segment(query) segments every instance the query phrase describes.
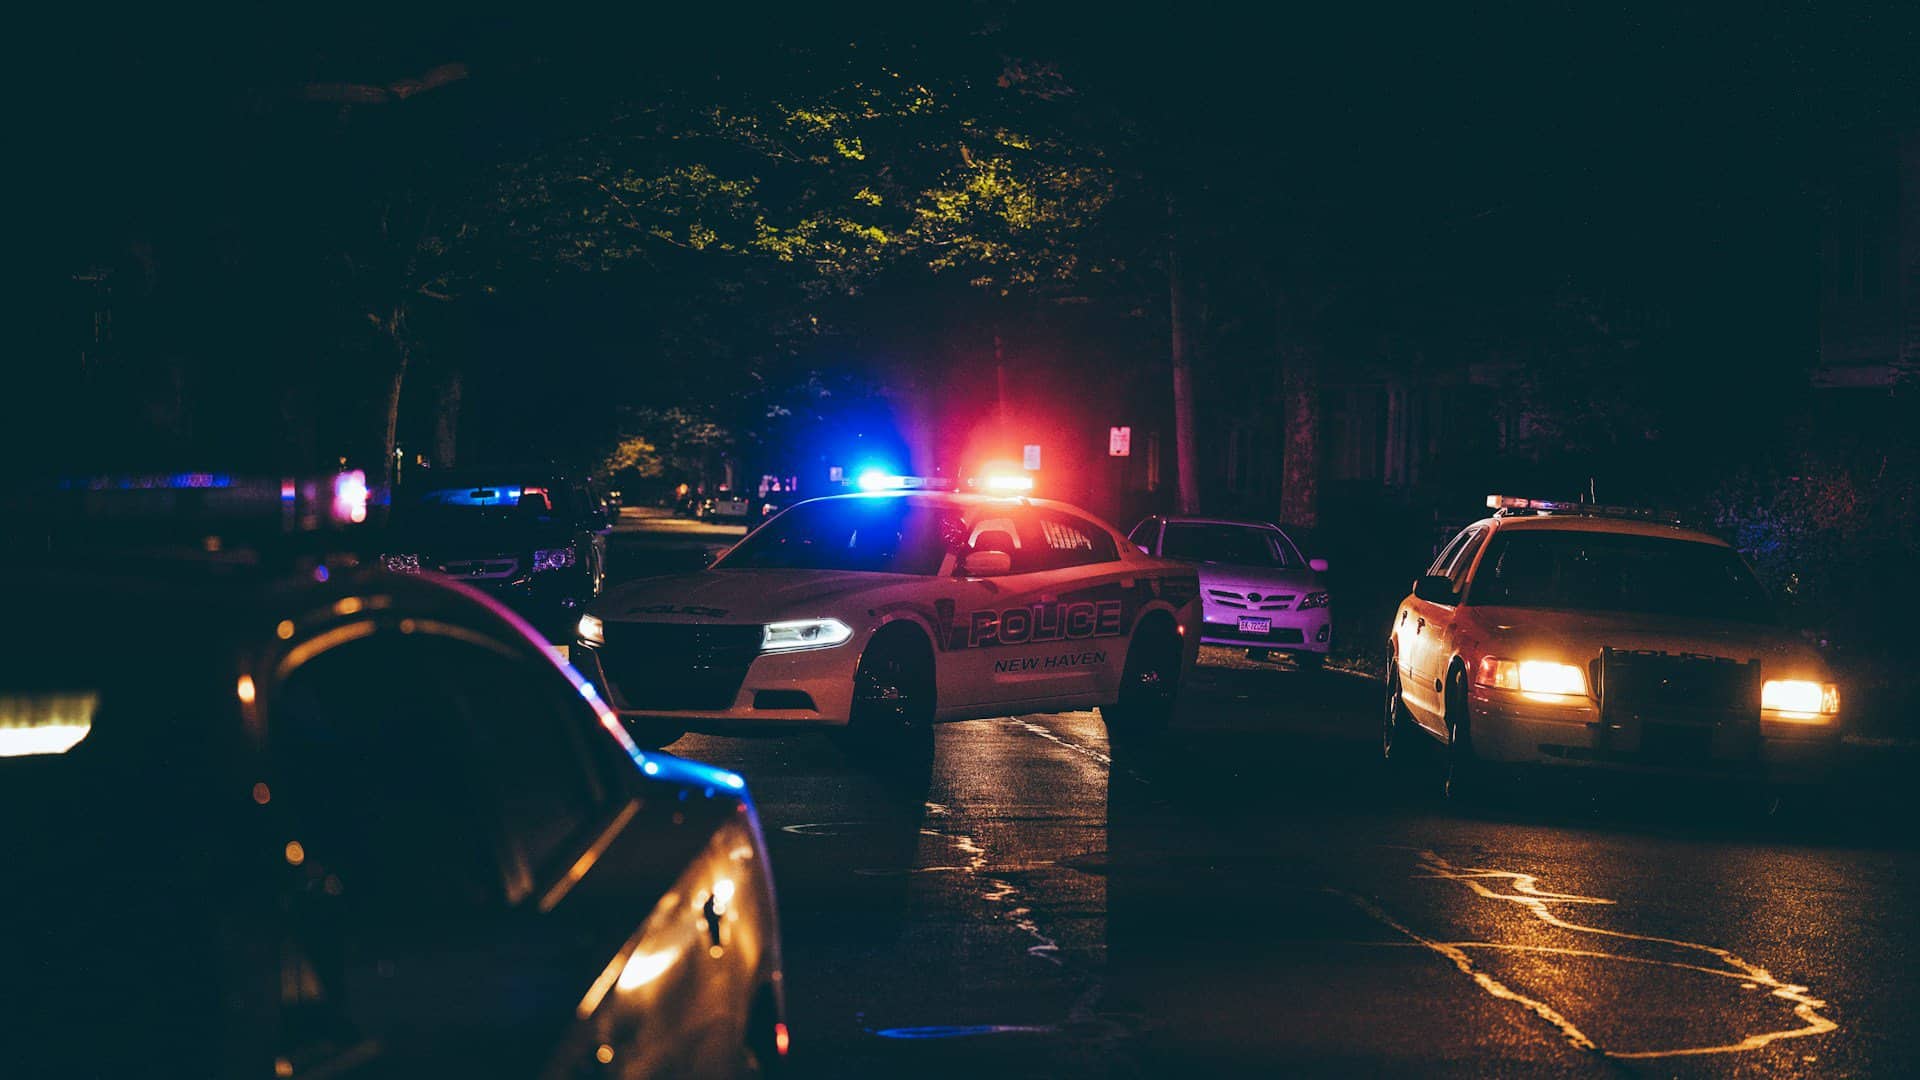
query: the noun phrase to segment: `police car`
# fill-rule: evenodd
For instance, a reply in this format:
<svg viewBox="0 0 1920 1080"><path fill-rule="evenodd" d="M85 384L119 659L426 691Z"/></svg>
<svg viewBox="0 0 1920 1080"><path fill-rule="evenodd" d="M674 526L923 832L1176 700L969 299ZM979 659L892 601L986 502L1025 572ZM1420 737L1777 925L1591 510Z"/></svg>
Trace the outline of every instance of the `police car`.
<svg viewBox="0 0 1920 1080"><path fill-rule="evenodd" d="M1775 784L1819 781L1829 768L1841 731L1839 689L1818 653L1779 623L1766 591L1739 555L1720 538L1680 526L1676 517L1647 510L1496 496L1487 500L1495 515L1466 527L1443 549L1399 608L1389 632L1390 665L1382 744L1389 762L1404 763L1429 740L1444 748L1448 792L1467 795L1497 766L1521 764L1728 776Z"/></svg>
<svg viewBox="0 0 1920 1080"><path fill-rule="evenodd" d="M820 498L786 508L700 573L634 582L607 592L581 618L574 659L615 709L651 739L668 739L685 730L768 732L820 727L850 728L871 743L922 736L932 722L1101 706L1111 728L1163 725L1199 644L1198 584L1194 569L1147 556L1109 525L1072 506L1048 500L916 490L895 490Z"/></svg>
<svg viewBox="0 0 1920 1080"><path fill-rule="evenodd" d="M328 486L205 475L75 490L81 511L33 561L13 560L0 579L13 617L36 632L11 644L0 682L0 857L14 886L0 893L9 960L0 969L10 1075L319 1076L326 1075L711 1076L771 1070L786 1053L780 944L767 856L754 806L737 774L636 747L594 691L491 597L446 581L356 567L331 537L305 535L300 522L364 517L362 504L329 509ZM127 543L156 512L192 545ZM263 506L275 535L241 544L228 524Z"/></svg>

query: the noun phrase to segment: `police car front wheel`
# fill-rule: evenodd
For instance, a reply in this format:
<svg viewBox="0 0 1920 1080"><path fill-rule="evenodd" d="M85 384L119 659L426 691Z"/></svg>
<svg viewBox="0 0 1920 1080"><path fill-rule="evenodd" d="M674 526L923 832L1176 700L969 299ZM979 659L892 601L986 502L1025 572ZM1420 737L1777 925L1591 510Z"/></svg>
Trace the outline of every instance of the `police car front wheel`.
<svg viewBox="0 0 1920 1080"><path fill-rule="evenodd" d="M860 747L869 751L910 752L930 747L935 700L931 653L924 642L916 640L904 631L879 634L867 649L854 676L854 693L847 734Z"/></svg>

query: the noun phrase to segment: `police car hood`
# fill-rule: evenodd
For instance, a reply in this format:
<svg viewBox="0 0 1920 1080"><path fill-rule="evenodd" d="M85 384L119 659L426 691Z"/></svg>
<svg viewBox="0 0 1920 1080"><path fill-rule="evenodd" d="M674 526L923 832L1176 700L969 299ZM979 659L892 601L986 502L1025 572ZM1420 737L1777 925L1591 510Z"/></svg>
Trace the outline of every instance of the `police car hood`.
<svg viewBox="0 0 1920 1080"><path fill-rule="evenodd" d="M1583 612L1490 606L1476 609L1477 620L1486 637L1487 652L1496 655L1506 651L1548 651L1563 654L1568 661L1583 661L1598 657L1603 649L1711 656L1743 662L1759 660L1768 674L1824 673L1825 665L1813 648L1779 625L1729 620L1672 617L1634 613Z"/></svg>
<svg viewBox="0 0 1920 1080"><path fill-rule="evenodd" d="M1263 593L1298 594L1323 588L1319 574L1306 567L1262 567L1220 563L1175 563L1197 572L1205 588L1228 589L1241 592L1251 591Z"/></svg>
<svg viewBox="0 0 1920 1080"><path fill-rule="evenodd" d="M912 575L824 570L761 569L734 571L715 569L692 574L641 580L613 589L591 606L591 613L605 620L661 622L751 622L832 614L835 606L865 592L879 591L922 579Z"/></svg>

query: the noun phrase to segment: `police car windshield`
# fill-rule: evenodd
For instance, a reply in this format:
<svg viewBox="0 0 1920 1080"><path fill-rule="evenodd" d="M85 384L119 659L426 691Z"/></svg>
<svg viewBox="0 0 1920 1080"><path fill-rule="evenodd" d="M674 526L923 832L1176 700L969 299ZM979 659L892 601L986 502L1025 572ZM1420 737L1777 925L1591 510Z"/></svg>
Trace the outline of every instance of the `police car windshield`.
<svg viewBox="0 0 1920 1080"><path fill-rule="evenodd" d="M731 550L715 567L722 569L807 569L936 575L948 550L948 536L957 526L953 512L896 497L879 496L820 500L799 504L778 515Z"/></svg>
<svg viewBox="0 0 1920 1080"><path fill-rule="evenodd" d="M1174 560L1272 568L1293 568L1299 565L1298 555L1282 535L1273 530L1251 526L1224 524L1170 522L1166 525L1162 542L1163 557Z"/></svg>
<svg viewBox="0 0 1920 1080"><path fill-rule="evenodd" d="M1750 622L1773 622L1773 608L1763 587L1731 549L1701 542L1636 535L1565 530L1519 530L1497 533L1472 579L1466 601L1474 605L1637 613Z"/></svg>

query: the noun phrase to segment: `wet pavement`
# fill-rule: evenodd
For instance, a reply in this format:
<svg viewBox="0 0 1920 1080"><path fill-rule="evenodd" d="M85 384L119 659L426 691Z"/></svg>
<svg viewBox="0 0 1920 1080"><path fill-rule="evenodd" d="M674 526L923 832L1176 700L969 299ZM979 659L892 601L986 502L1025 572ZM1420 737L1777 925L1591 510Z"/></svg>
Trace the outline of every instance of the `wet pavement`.
<svg viewBox="0 0 1920 1080"><path fill-rule="evenodd" d="M1111 743L1096 711L945 724L926 775L889 775L852 763L824 736L737 740L689 734L669 749L744 773L759 805L777 875L797 1062L809 1074L1059 1076L1273 1073L1471 1075L1916 1075L1920 1058L1910 1039L1919 1010L1920 862L1900 759L1873 758L1851 783L1768 817L1738 793L1610 783L1535 782L1473 812L1441 802L1431 776L1396 783L1376 762L1376 684L1335 672L1312 676L1209 649L1169 735L1137 745ZM687 556L625 531L615 537L630 570Z"/></svg>

